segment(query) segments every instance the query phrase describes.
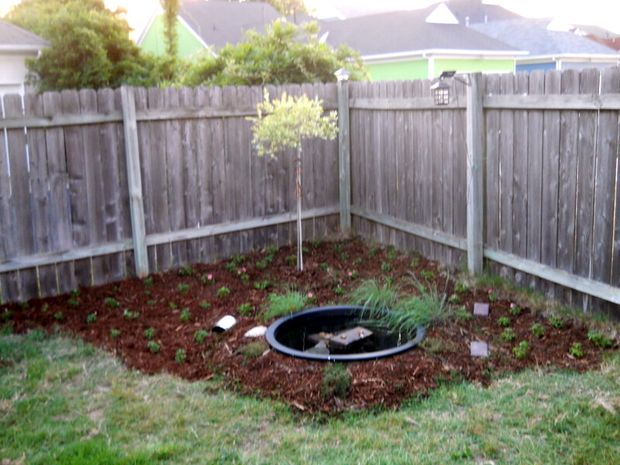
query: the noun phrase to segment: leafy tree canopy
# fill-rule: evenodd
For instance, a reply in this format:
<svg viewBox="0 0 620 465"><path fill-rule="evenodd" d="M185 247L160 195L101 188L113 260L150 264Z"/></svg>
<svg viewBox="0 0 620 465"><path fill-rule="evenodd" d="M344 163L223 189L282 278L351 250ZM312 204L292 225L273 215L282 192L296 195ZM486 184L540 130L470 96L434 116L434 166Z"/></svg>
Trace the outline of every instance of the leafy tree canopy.
<svg viewBox="0 0 620 465"><path fill-rule="evenodd" d="M196 63L183 79L185 85L211 84L216 85L251 85L320 82L335 81L334 71L345 66L351 73L351 79L364 79L367 74L358 53L345 46L334 49L329 45L319 40L319 26L314 22L299 26L284 20L275 20L263 34L249 30L244 41L236 45L229 44L222 49L217 57L205 56Z"/></svg>
<svg viewBox="0 0 620 465"><path fill-rule="evenodd" d="M10 11L8 18L12 22L41 36L49 41L51 46L43 51L38 59L29 61L28 66L40 91L81 88L117 87L124 83L140 85L150 85L163 79L165 74L165 60L142 56L139 49L129 38L130 29L126 21L120 17L121 11L112 12L106 8L102 0L23 0Z"/></svg>
<svg viewBox="0 0 620 465"><path fill-rule="evenodd" d="M280 13L285 16L294 16L297 14L307 14L308 11L305 5L304 0L268 0L268 4L269 3Z"/></svg>

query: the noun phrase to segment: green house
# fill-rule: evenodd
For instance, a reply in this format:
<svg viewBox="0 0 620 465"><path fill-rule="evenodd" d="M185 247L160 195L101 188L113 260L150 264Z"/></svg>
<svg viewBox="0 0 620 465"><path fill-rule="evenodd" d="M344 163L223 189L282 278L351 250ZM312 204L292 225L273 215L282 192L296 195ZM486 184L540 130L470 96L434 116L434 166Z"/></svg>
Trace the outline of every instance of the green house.
<svg viewBox="0 0 620 465"><path fill-rule="evenodd" d="M515 72L515 60L526 53L474 30L461 23L444 3L424 9L384 13L358 17L342 20L321 21L321 28L326 37L327 42L335 46L345 44L361 53L372 80L432 79L440 75L442 71L451 70L464 73L469 72L510 73Z"/></svg>
<svg viewBox="0 0 620 465"><path fill-rule="evenodd" d="M228 43L234 44L242 40L246 31L253 29L259 31L276 19L280 16L272 6L266 3L256 2L237 2L194 0L186 0L181 2L176 26L179 40L178 53L180 57L187 58L199 53L210 51L214 53ZM164 25L163 10L160 9L154 13L146 27L138 39L138 44L144 51L162 56L165 52Z"/></svg>

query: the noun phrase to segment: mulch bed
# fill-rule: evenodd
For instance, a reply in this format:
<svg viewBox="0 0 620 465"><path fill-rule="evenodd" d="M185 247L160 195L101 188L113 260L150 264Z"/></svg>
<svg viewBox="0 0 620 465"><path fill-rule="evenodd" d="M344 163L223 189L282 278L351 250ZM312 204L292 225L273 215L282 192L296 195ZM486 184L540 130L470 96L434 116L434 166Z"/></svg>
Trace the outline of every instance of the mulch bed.
<svg viewBox="0 0 620 465"><path fill-rule="evenodd" d="M272 350L256 358L248 358L237 350L249 341L242 336L248 329L263 323L261 313L269 293L289 288L313 295L313 307L346 301L346 294L364 279L392 277L396 283L413 275L452 296L455 285L438 264L418 256L396 253L393 249L373 247L357 239L343 241L306 244L305 269L301 274L295 270L295 247L286 247L270 252L274 260L262 270L267 251L252 252L234 267L223 261L213 264L198 264L189 269L152 275L148 281L133 279L98 287L80 289L78 294L31 301L24 305L9 304L0 308L0 316L19 333L39 326L51 332L58 327L115 354L128 366L146 373L168 372L190 380L205 379L220 374L230 387L243 393L279 399L304 412L328 412L375 407L392 407L413 396L425 394L439 383L454 379L465 379L484 384L494 375L530 367L555 367L583 370L599 365L603 351L588 341L586 327L570 321L561 329L554 329L545 318L525 308L519 316L510 315L510 300L494 299L487 290L461 291L458 300L471 313L474 302L491 302L490 316L454 319L430 328L423 346L393 358L347 364L353 382L345 399L325 398L322 389L324 363L303 361L282 355ZM219 334L211 332L201 345L193 340L198 329L208 330L224 314L232 314L240 321L232 330ZM471 358L468 345L475 340L487 341L492 348L489 358ZM517 339L506 343L499 337L503 330L496 320L503 316L509 317ZM521 340L528 340L531 348L526 358L517 361L511 350ZM154 354L148 349L144 331L152 327L161 350ZM584 357L577 359L568 354L574 342L582 343ZM535 323L543 324L545 332L542 337L533 336L530 327ZM253 306L249 316L239 316L238 307L246 302ZM178 349L184 349L187 357L183 364L174 360ZM254 284L267 280L272 284L268 289L257 289ZM218 291L223 285L231 291L227 297L218 297ZM184 308L190 311L189 321L181 321ZM96 321L87 322L89 314L96 314ZM110 333L113 328L121 332L116 338ZM201 302L211 304L208 309L201 308Z"/></svg>

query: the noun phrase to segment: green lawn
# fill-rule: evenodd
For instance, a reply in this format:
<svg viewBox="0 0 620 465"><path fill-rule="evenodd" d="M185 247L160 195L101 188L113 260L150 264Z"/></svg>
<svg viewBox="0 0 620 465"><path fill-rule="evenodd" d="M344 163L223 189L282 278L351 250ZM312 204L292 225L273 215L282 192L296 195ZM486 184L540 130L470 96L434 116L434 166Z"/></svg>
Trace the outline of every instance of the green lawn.
<svg viewBox="0 0 620 465"><path fill-rule="evenodd" d="M0 463L5 464L223 464L492 464L617 464L620 456L620 357L617 352L597 371L582 373L529 371L497 380L489 389L465 383L443 387L424 400L412 400L397 411L349 414L336 418L311 418L294 414L278 402L242 397L221 389L218 380L190 383L167 375L147 376L125 369L118 360L79 341L60 336L48 337L37 331L24 335L0 335Z"/></svg>

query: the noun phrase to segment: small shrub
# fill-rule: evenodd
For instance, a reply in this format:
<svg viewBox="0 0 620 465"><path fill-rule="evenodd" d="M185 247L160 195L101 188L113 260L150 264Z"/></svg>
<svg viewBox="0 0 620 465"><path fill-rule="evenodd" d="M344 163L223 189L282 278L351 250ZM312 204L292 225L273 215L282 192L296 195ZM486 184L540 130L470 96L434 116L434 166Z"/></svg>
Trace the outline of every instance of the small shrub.
<svg viewBox="0 0 620 465"><path fill-rule="evenodd" d="M304 295L298 292L290 291L284 294L270 294L268 297L267 309L263 314L263 318L265 321L293 313L302 309L306 303Z"/></svg>
<svg viewBox="0 0 620 465"><path fill-rule="evenodd" d="M191 313L189 309L190 308L185 307L187 308L183 308L180 314L180 319L182 322L186 322L190 321L191 317Z"/></svg>
<svg viewBox="0 0 620 465"><path fill-rule="evenodd" d="M176 310L178 307L176 303L174 302L169 302L169 304L168 305L171 310Z"/></svg>
<svg viewBox="0 0 620 465"><path fill-rule="evenodd" d="M199 344L201 344L205 341L209 334L209 332L205 330L197 330L194 335L194 341Z"/></svg>
<svg viewBox="0 0 620 465"><path fill-rule="evenodd" d="M246 358L251 359L255 359L261 356L269 348L266 343L262 340L258 340L240 346L236 351Z"/></svg>
<svg viewBox="0 0 620 465"><path fill-rule="evenodd" d="M562 329L565 327L565 323L564 319L558 316L551 316L548 321L551 326L556 329Z"/></svg>
<svg viewBox="0 0 620 465"><path fill-rule="evenodd" d="M1 313L0 320L4 322L5 322L11 319L14 313L7 308L3 308L2 315Z"/></svg>
<svg viewBox="0 0 620 465"><path fill-rule="evenodd" d="M581 343L577 342L574 342L569 349L569 354L575 358L580 359L578 358L582 358L585 354Z"/></svg>
<svg viewBox="0 0 620 465"><path fill-rule="evenodd" d="M251 315L253 308L253 306L249 303L247 302L242 304L238 306L238 311L241 316L247 317Z"/></svg>
<svg viewBox="0 0 620 465"><path fill-rule="evenodd" d="M323 368L322 394L325 399L329 399L335 397L343 399L347 396L351 386L352 380L349 372L344 364L333 363L329 363Z"/></svg>
<svg viewBox="0 0 620 465"><path fill-rule="evenodd" d="M40 311L43 313L45 313L47 312L49 308L49 304L48 303L44 303L41 307Z"/></svg>
<svg viewBox="0 0 620 465"><path fill-rule="evenodd" d="M157 301L154 299L150 299L147 301L147 305L152 306L156 305Z"/></svg>
<svg viewBox="0 0 620 465"><path fill-rule="evenodd" d="M112 308L117 309L115 308L120 308L120 304L118 300L112 297L108 297L104 299L104 304L109 307Z"/></svg>
<svg viewBox="0 0 620 465"><path fill-rule="evenodd" d="M148 288L154 287L153 286L153 279L152 277L148 277L143 280L143 282L144 286Z"/></svg>
<svg viewBox="0 0 620 465"><path fill-rule="evenodd" d="M143 335L144 333L144 337L148 340L152 340L154 338L155 334L155 329L152 327L148 327L150 328L145 329Z"/></svg>
<svg viewBox="0 0 620 465"><path fill-rule="evenodd" d="M350 300L352 304L363 306L365 310L371 317L376 314L381 314L390 309L394 308L399 298L399 289L391 283L386 282L381 286L377 280L363 280L350 294Z"/></svg>
<svg viewBox="0 0 620 465"><path fill-rule="evenodd" d="M358 275L358 272L356 270L352 270L347 273L348 278L352 280L353 280L357 279Z"/></svg>
<svg viewBox="0 0 620 465"><path fill-rule="evenodd" d="M318 249L320 247L321 243L321 241L319 240L312 240L311 239L310 244L313 249Z"/></svg>
<svg viewBox="0 0 620 465"><path fill-rule="evenodd" d="M156 342L152 340L151 340L147 342L147 346L148 350L152 353L158 353L160 350L160 345Z"/></svg>
<svg viewBox="0 0 620 465"><path fill-rule="evenodd" d="M249 283L250 279L249 273L243 272L239 274L239 278L243 284L247 285Z"/></svg>
<svg viewBox="0 0 620 465"><path fill-rule="evenodd" d="M325 262L321 262L319 265L319 266L324 272L328 272L330 267L329 268L329 264Z"/></svg>
<svg viewBox="0 0 620 465"><path fill-rule="evenodd" d="M134 320L138 318L139 318L140 315L139 312L135 311L131 311L130 309L126 308L123 312L123 317L127 320Z"/></svg>
<svg viewBox="0 0 620 465"><path fill-rule="evenodd" d="M384 261L381 265L381 271L385 273L386 273L390 272L392 268L389 262Z"/></svg>
<svg viewBox="0 0 620 465"><path fill-rule="evenodd" d="M62 321L64 320L64 316L63 312L59 311L54 313L53 318L57 321Z"/></svg>
<svg viewBox="0 0 620 465"><path fill-rule="evenodd" d="M180 268L178 272L179 276L185 277L189 277L194 275L194 270L191 265L186 265L181 268Z"/></svg>
<svg viewBox="0 0 620 465"><path fill-rule="evenodd" d="M506 317L501 317L497 319L497 322L500 326L505 327L509 327L511 324L510 318Z"/></svg>
<svg viewBox="0 0 620 465"><path fill-rule="evenodd" d="M217 291L217 297L221 299L223 299L229 296L231 292L229 288L224 286L221 286Z"/></svg>
<svg viewBox="0 0 620 465"><path fill-rule="evenodd" d="M514 316L519 316L522 312L522 308L518 305L514 303L512 303L510 304L509 313Z"/></svg>
<svg viewBox="0 0 620 465"><path fill-rule="evenodd" d="M120 330L115 328L111 328L110 331L110 336L112 339L116 339L120 336L121 332Z"/></svg>
<svg viewBox="0 0 620 465"><path fill-rule="evenodd" d="M227 271L233 274L235 274L237 270L237 265L232 261L225 263L224 267Z"/></svg>
<svg viewBox="0 0 620 465"><path fill-rule="evenodd" d="M268 280L261 280L263 281L258 281L254 282L254 288L258 290L265 290L269 288L271 286L271 282Z"/></svg>
<svg viewBox="0 0 620 465"><path fill-rule="evenodd" d="M456 304L460 303L460 297L457 293L450 295L450 297L448 299L448 303L452 304Z"/></svg>
<svg viewBox="0 0 620 465"><path fill-rule="evenodd" d="M278 246L274 245L270 245L265 248L265 253L272 256L276 254L278 250Z"/></svg>
<svg viewBox="0 0 620 465"><path fill-rule="evenodd" d="M185 363L186 359L186 353L185 349L181 348L180 348L176 350L175 355L175 361L177 364L181 364Z"/></svg>
<svg viewBox="0 0 620 465"><path fill-rule="evenodd" d="M602 333L596 330L590 330L587 335L588 340L596 346L600 348L611 348L613 345L613 340Z"/></svg>
<svg viewBox="0 0 620 465"><path fill-rule="evenodd" d="M262 270L266 269L272 263L274 258L273 255L268 255L257 261L255 265L257 269Z"/></svg>
<svg viewBox="0 0 620 465"><path fill-rule="evenodd" d="M207 310L211 308L211 304L207 301L206 300L202 300L199 304L199 307L203 309L203 310Z"/></svg>
<svg viewBox="0 0 620 465"><path fill-rule="evenodd" d="M369 257L375 257L377 254L379 250L379 248L375 246L371 246L368 250L368 253Z"/></svg>
<svg viewBox="0 0 620 465"><path fill-rule="evenodd" d="M338 296L342 296L344 293L344 289L339 285L337 285L334 289L334 294Z"/></svg>
<svg viewBox="0 0 620 465"><path fill-rule="evenodd" d="M288 255L285 259L286 263L291 266L295 266L297 258L296 255Z"/></svg>
<svg viewBox="0 0 620 465"><path fill-rule="evenodd" d="M201 276L201 280L202 284L206 285L210 285L214 284L215 280L215 279L212 273L206 273Z"/></svg>
<svg viewBox="0 0 620 465"><path fill-rule="evenodd" d="M339 256L341 261L345 262L349 260L349 254L346 252L341 252Z"/></svg>
<svg viewBox="0 0 620 465"><path fill-rule="evenodd" d="M91 312L93 313L89 313L86 318L86 322L89 324L92 324L96 322L97 318L97 313L95 312Z"/></svg>
<svg viewBox="0 0 620 465"><path fill-rule="evenodd" d="M545 329L543 325L539 323L534 323L530 328L530 330L534 336L539 338L543 337L545 333Z"/></svg>
<svg viewBox="0 0 620 465"><path fill-rule="evenodd" d="M177 289L179 293L184 295L188 293L190 289L190 285L186 283L179 283L177 287Z"/></svg>
<svg viewBox="0 0 620 465"><path fill-rule="evenodd" d="M515 340L517 336L515 332L512 328L509 327L504 329L500 336L503 341L507 342L511 342Z"/></svg>
<svg viewBox="0 0 620 465"><path fill-rule="evenodd" d="M72 296L67 300L67 304L73 307L77 307L80 305L80 301L78 297L74 296Z"/></svg>
<svg viewBox="0 0 620 465"><path fill-rule="evenodd" d="M528 355L530 350L530 346L528 342L524 340L512 349L513 355L514 355L516 359L521 360L525 359Z"/></svg>

